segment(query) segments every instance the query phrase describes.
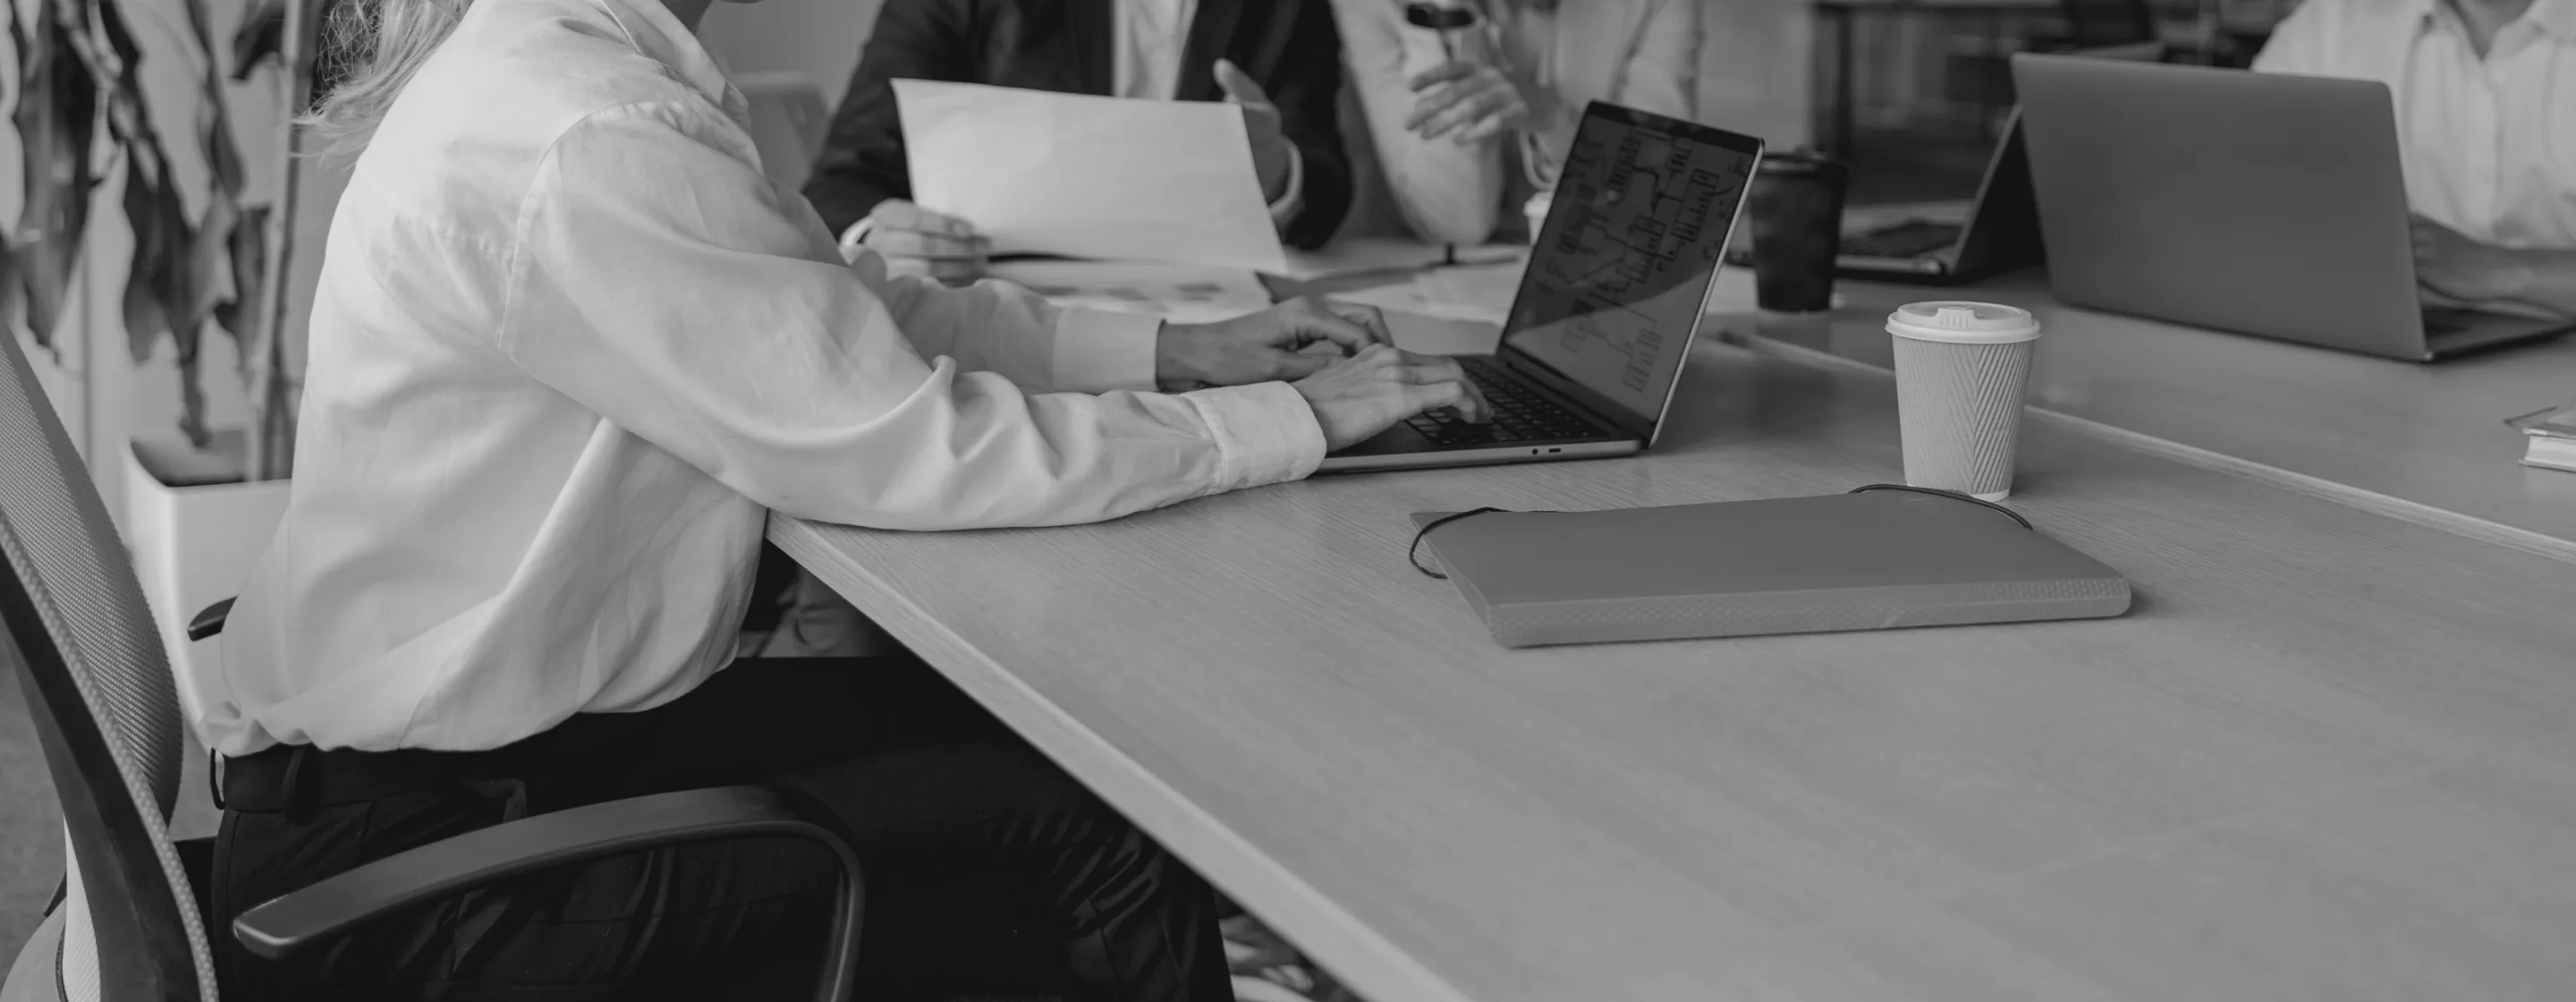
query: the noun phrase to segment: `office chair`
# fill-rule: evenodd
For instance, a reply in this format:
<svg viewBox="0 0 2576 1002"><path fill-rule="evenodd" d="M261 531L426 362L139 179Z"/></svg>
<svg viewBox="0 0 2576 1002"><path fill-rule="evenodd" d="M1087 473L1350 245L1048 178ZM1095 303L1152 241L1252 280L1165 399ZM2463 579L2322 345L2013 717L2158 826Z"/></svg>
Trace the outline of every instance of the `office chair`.
<svg viewBox="0 0 2576 1002"><path fill-rule="evenodd" d="M0 577L0 621L65 819L69 848L64 891L0 985L0 1002L214 1002L219 994L202 899L212 856L208 840L173 841L167 826L181 773L182 725L172 674L125 547L14 335L0 336L0 554L10 573ZM256 955L273 958L328 940L374 916L530 872L678 841L788 834L824 843L843 865L829 949L815 997L830 1002L849 999L865 889L856 857L828 819L767 788L736 786L657 794L528 817L396 854L253 908L229 931ZM219 631L228 601L197 617L191 639Z"/></svg>

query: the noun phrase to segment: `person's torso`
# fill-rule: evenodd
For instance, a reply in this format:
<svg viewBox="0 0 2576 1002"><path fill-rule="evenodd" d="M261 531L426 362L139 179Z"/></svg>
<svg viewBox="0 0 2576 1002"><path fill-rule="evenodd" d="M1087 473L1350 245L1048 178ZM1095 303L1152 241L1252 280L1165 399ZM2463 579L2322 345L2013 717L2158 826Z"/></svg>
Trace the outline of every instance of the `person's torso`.
<svg viewBox="0 0 2576 1002"><path fill-rule="evenodd" d="M1170 61L1168 82L1153 84L1154 93L1134 95L1205 101L1221 100L1224 95L1213 80L1213 62L1220 57L1230 59L1256 81L1273 81L1284 60L1307 55L1290 48L1302 4L1322 0L1129 0L947 0L959 6L971 61L963 82L1105 96L1121 94L1119 65L1129 43L1118 36L1131 26L1164 25L1181 33L1157 59ZM1123 12L1118 5L1133 2L1139 9Z"/></svg>
<svg viewBox="0 0 2576 1002"><path fill-rule="evenodd" d="M739 99L657 0L516 0L478 4L398 100L355 170L333 220L313 313L290 504L271 548L250 574L226 630L221 661L181 687L204 740L233 755L278 742L364 747L487 748L529 735L574 712L642 709L685 693L728 659L766 512L701 471L619 428L513 365L496 339L509 298L515 219L550 143L592 111L644 100L690 104L716 134L740 137L736 156L757 171L757 155L739 125ZM811 227L818 259L838 259L818 220Z"/></svg>
<svg viewBox="0 0 2576 1002"><path fill-rule="evenodd" d="M2475 51L2456 13L2441 6L2393 0L2349 0L2324 68L2331 75L2380 81L2391 88L2410 202L2415 211L2479 240L2517 247L2576 247L2576 0L2539 0L2524 17L2501 28L2483 60Z"/></svg>

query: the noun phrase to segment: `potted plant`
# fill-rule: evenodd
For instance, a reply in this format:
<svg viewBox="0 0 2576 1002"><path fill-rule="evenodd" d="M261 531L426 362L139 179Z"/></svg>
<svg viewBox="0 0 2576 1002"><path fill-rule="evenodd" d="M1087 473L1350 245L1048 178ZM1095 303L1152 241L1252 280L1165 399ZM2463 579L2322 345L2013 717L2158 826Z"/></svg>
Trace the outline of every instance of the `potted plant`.
<svg viewBox="0 0 2576 1002"><path fill-rule="evenodd" d="M206 0L39 0L17 10L9 28L22 78L12 116L22 142L26 191L20 226L0 243L0 307L38 346L53 350L77 267L102 265L88 248L92 188L119 180L118 204L132 229L133 248L119 304L126 345L138 364L152 357L165 340L175 348L181 407L176 429L139 432L122 457L126 502L124 532L174 663L192 655L181 629L196 609L233 593L283 513L292 448L293 382L285 367L285 282L301 175L290 114L306 105L312 13L299 2L246 11L231 48L235 71L228 77L219 69ZM131 10L177 24L184 65L191 67L191 123L206 195L192 211L145 96ZM280 114L280 175L264 194L247 178L227 102L227 87L244 82L269 66ZM210 428L201 365L211 331L234 340L250 419L244 428Z"/></svg>

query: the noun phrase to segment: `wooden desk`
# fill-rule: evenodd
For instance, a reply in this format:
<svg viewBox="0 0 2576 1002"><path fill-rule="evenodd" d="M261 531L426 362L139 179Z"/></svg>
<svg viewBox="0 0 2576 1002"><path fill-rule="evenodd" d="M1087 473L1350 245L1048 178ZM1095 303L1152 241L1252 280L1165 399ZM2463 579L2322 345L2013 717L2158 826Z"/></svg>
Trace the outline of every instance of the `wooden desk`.
<svg viewBox="0 0 2576 1002"><path fill-rule="evenodd" d="M2576 678L2576 577L2565 563L2148 453L2048 421L2028 427L2015 507L2133 578L2138 608L2123 620L1512 651L1494 646L1448 584L1419 576L1403 560L1410 511L1477 506L1582 508L1818 494L1899 476L1892 389L1886 379L1708 343L1687 372L1665 451L1619 460L1328 478L1217 497L1094 527L948 534L889 533L780 521L773 538L1086 782L1377 1002L1667 1002L1678 999L2559 999L2576 976Z"/></svg>
<svg viewBox="0 0 2576 1002"><path fill-rule="evenodd" d="M1957 290L1846 281L1836 287L1846 305L1825 324L1729 316L1723 329L1886 369L1893 364L1883 318L1903 302L1940 298L1990 299L2033 309L2047 325L2034 368L2031 400L2046 416L2090 422L2133 434L2129 441L2381 511L2525 548L2576 558L2576 475L2519 466L2524 437L2502 421L2576 396L2576 337L2433 364L2408 363L2064 307L2048 293L2045 276L2035 269Z"/></svg>

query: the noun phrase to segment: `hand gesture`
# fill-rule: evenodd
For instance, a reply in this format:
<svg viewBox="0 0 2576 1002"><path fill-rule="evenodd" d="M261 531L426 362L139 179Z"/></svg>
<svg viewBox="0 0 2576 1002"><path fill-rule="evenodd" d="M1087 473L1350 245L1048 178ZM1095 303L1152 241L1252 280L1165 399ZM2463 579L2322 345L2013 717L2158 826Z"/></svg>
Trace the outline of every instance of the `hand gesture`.
<svg viewBox="0 0 2576 1002"><path fill-rule="evenodd" d="M1255 166L1265 199L1276 202L1285 192L1296 150L1282 132L1282 116L1260 85L1229 60L1220 58L1215 65L1214 77L1229 101L1242 109Z"/></svg>

